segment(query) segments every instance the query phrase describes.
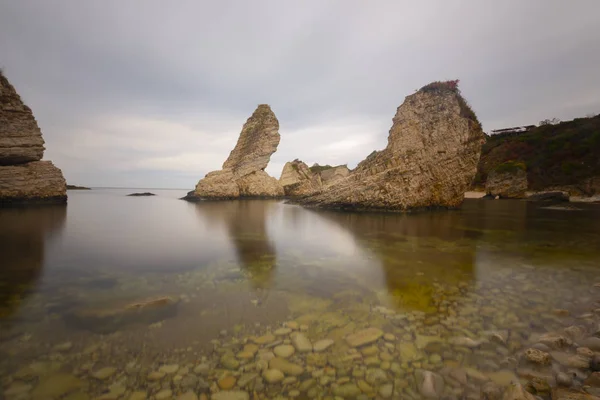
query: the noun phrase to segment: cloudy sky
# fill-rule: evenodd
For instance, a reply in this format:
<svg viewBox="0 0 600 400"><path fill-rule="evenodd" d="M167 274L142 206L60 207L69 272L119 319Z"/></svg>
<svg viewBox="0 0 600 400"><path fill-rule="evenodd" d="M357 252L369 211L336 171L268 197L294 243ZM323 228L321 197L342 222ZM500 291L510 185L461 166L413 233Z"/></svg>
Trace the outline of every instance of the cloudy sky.
<svg viewBox="0 0 600 400"><path fill-rule="evenodd" d="M96 186L190 188L210 170L219 169L235 143L241 127L259 103L270 103L280 122L281 142L266 171L279 178L284 163L297 157L308 163L355 165L373 150L384 148L392 117L406 95L433 80L460 79L462 92L472 105L487 131L556 117L564 120L600 112L600 0L482 0L456 1L252 0L189 1L133 0L84 1L78 0L0 0L0 66L35 114L46 140L46 156L62 169L69 183Z"/></svg>

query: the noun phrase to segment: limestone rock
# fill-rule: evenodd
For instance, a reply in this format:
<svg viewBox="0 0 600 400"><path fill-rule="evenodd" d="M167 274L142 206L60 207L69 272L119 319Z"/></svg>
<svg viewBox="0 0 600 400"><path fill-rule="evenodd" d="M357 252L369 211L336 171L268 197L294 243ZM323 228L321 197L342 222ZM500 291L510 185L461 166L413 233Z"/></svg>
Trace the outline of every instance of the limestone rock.
<svg viewBox="0 0 600 400"><path fill-rule="evenodd" d="M287 162L284 166L279 182L283 188L286 196L297 197L305 196L319 192L322 188L323 184L322 185L321 175L313 173L305 163L297 159L291 162Z"/></svg>
<svg viewBox="0 0 600 400"><path fill-rule="evenodd" d="M61 170L56 167L49 161L35 161L22 164L7 166L0 166L0 203L65 203L67 199L66 190L66 182L62 174Z"/></svg>
<svg viewBox="0 0 600 400"><path fill-rule="evenodd" d="M44 141L40 130L30 108L24 104L15 89L10 83L4 75L0 72L0 165L9 165L41 160L44 150Z"/></svg>
<svg viewBox="0 0 600 400"><path fill-rule="evenodd" d="M346 177L350 174L350 171L346 165L340 165L334 167L323 169L319 172L319 174L324 185L328 185L334 183L334 182Z"/></svg>
<svg viewBox="0 0 600 400"><path fill-rule="evenodd" d="M194 191L188 193L184 200L197 201L205 199L232 199L242 197L277 197L285 195L283 189L277 180L263 171L267 166L271 156L276 150L280 140L278 120L268 105L261 103L244 125L236 145L223 165L221 170L211 172L198 182Z"/></svg>
<svg viewBox="0 0 600 400"><path fill-rule="evenodd" d="M494 197L498 196L502 199L518 199L525 198L525 193L528 186L527 175L524 164L511 161L501 164L494 170L489 173L486 183L485 189L487 194Z"/></svg>
<svg viewBox="0 0 600 400"><path fill-rule="evenodd" d="M376 210L403 211L436 207L459 207L464 199L464 195L475 175L480 154L483 135L480 124L456 87L456 82L437 83L427 86L407 97L402 105L398 108L389 133L387 147L380 151L374 151L343 179L337 181L320 193L296 200L306 206L358 210L372 209Z"/></svg>
<svg viewBox="0 0 600 400"><path fill-rule="evenodd" d="M0 203L65 203L67 199L66 188L66 182L61 171L48 161L39 161L43 157L44 143L40 130L30 108L24 104L14 88L0 70Z"/></svg>

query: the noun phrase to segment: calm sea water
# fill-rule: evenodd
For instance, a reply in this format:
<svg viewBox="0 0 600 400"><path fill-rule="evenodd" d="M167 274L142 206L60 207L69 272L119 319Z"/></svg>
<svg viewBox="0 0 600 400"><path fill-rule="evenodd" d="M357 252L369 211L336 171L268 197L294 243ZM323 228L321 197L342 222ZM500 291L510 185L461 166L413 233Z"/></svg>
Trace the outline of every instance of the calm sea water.
<svg viewBox="0 0 600 400"><path fill-rule="evenodd" d="M401 388L393 364L396 360L405 378L420 368L435 371L450 367L474 368L483 373L515 372L519 367L505 360L522 349L530 335L570 325L581 314L588 313L598 299L592 283L600 280L600 206L577 205L575 210L554 209L546 205L515 201L465 200L462 210L414 214L356 214L310 210L278 201L261 200L191 203L178 200L186 191L154 189L155 197L127 197L132 189L97 189L89 191L69 191L69 206L0 209L0 374L5 389L18 384L28 385L23 398L33 397L46 378L62 374L77 380L78 385L57 390L100 395L121 384L127 395L137 389L151 394L170 389L174 395L185 390L206 391L216 377L210 375L183 386L195 365L205 362L214 372L223 368L219 361L225 351L282 326L285 321L299 323L313 342L327 337L335 340L329 362L343 378L344 362L334 362L337 353L352 354L344 338L360 328L377 327L397 338L380 349L392 358L383 355L367 367L381 366L406 398L416 397L420 389L411 377ZM502 346L464 346L451 341L458 336L480 341L490 331L508 333ZM167 363L190 369L177 372L184 379L155 382L145 378L148 373ZM90 378L97 369L108 366L118 371L105 380ZM307 372L323 365L292 356ZM284 393L303 379L289 387L270 386L262 390ZM471 384L452 389L457 396L475 388ZM41 364L43 372L26 372ZM326 383L320 390L338 390Z"/></svg>

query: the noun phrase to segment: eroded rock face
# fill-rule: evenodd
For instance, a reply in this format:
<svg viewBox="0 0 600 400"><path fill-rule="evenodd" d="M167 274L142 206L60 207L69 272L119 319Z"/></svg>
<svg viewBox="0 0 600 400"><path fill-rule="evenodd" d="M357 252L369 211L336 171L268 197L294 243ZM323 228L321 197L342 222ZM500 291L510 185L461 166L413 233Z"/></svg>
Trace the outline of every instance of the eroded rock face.
<svg viewBox="0 0 600 400"><path fill-rule="evenodd" d="M323 185L320 175L313 173L305 163L297 159L291 162L287 162L284 167L279 182L283 188L286 196L299 197L313 194L320 191Z"/></svg>
<svg viewBox="0 0 600 400"><path fill-rule="evenodd" d="M23 164L8 166L0 166L0 203L16 204L17 203L62 203L66 202L66 182L62 174L61 170L56 167L49 161L36 161Z"/></svg>
<svg viewBox="0 0 600 400"><path fill-rule="evenodd" d="M387 147L381 151L374 151L343 179L339 180L320 193L298 200L300 204L316 207L363 210L377 210L400 211L438 207L454 208L460 206L475 174L484 136L477 119L452 82L428 85L412 95L406 97L405 102L398 108L389 133Z"/></svg>
<svg viewBox="0 0 600 400"><path fill-rule="evenodd" d="M286 163L282 172L279 183L283 186L286 196L293 197L302 197L319 193L339 180L348 176L350 172L346 165L342 165L333 167L322 167L316 164L310 168L302 161L297 159L293 161Z"/></svg>
<svg viewBox="0 0 600 400"><path fill-rule="evenodd" d="M334 167L321 171L320 174L322 180L324 184L330 184L342 178L347 177L350 173L350 171L346 165L341 165Z"/></svg>
<svg viewBox="0 0 600 400"><path fill-rule="evenodd" d="M487 194L493 196L498 196L502 199L518 199L525 198L525 194L528 184L526 171L521 168L513 168L513 169L505 171L501 169L490 172L487 179L485 189Z"/></svg>
<svg viewBox="0 0 600 400"><path fill-rule="evenodd" d="M9 165L41 160L44 150L44 141L39 128L30 108L23 103L20 97L14 88L8 81L0 71L0 165Z"/></svg>
<svg viewBox="0 0 600 400"><path fill-rule="evenodd" d="M44 151L44 141L39 128L30 108L24 104L16 91L4 75L0 71L0 203L63 203L67 201L66 184L62 172L49 161L40 161Z"/></svg>
<svg viewBox="0 0 600 400"><path fill-rule="evenodd" d="M244 125L237 143L220 170L208 173L184 199L192 201L206 199L231 199L241 197L274 197L283 196L284 192L282 187L276 179L268 175L264 170L267 166L271 156L276 150L280 140L278 121L268 104L261 104Z"/></svg>

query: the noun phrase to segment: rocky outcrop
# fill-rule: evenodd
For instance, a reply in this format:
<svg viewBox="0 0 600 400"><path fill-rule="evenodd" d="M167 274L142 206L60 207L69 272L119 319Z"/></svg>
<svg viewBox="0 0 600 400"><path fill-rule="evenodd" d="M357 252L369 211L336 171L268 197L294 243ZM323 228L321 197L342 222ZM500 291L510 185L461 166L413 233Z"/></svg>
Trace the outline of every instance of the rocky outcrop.
<svg viewBox="0 0 600 400"><path fill-rule="evenodd" d="M279 182L283 188L286 196L295 197L300 197L316 193L321 190L323 185L321 177L319 173L313 173L305 163L297 159L286 163L283 169Z"/></svg>
<svg viewBox="0 0 600 400"><path fill-rule="evenodd" d="M44 151L44 141L39 128L30 108L24 104L14 88L0 71L0 203L66 203L66 183L61 171L49 161L40 161Z"/></svg>
<svg viewBox="0 0 600 400"><path fill-rule="evenodd" d="M267 166L271 156L276 150L280 140L278 120L268 105L261 104L244 125L237 143L220 170L208 173L184 199L192 201L207 199L232 199L242 197L278 197L284 195L284 190L276 179L268 175L264 170Z"/></svg>
<svg viewBox="0 0 600 400"><path fill-rule="evenodd" d="M323 169L320 173L321 178L324 184L331 184L340 179L347 177L350 173L350 171L346 165L339 165L331 168Z"/></svg>
<svg viewBox="0 0 600 400"><path fill-rule="evenodd" d="M61 171L49 161L36 161L23 164L0 167L0 203L8 204L27 203L62 203L66 202L66 183Z"/></svg>
<svg viewBox="0 0 600 400"><path fill-rule="evenodd" d="M304 162L297 159L293 161L286 163L282 172L279 183L283 186L286 196L293 197L302 197L315 194L320 192L337 181L348 176L350 172L346 165L341 165L333 167L329 166L321 166L316 164L309 168Z"/></svg>
<svg viewBox="0 0 600 400"><path fill-rule="evenodd" d="M44 141L39 128L30 108L24 104L12 85L8 81L0 71L0 165L7 165L18 164L33 161L38 161L42 158L44 150Z"/></svg>
<svg viewBox="0 0 600 400"><path fill-rule="evenodd" d="M525 194L528 185L526 169L524 164L516 162L508 162L500 165L494 170L489 173L486 183L485 189L488 196L493 197L499 196L502 199L520 199L525 198Z"/></svg>
<svg viewBox="0 0 600 400"><path fill-rule="evenodd" d="M298 203L308 206L341 209L403 211L439 207L453 208L460 206L475 174L483 140L483 133L475 115L460 94L455 82L434 82L406 98L405 102L398 108L389 133L387 147L383 150L373 152L343 179L339 180L320 193L299 199Z"/></svg>

